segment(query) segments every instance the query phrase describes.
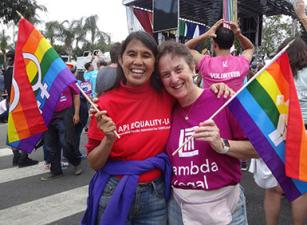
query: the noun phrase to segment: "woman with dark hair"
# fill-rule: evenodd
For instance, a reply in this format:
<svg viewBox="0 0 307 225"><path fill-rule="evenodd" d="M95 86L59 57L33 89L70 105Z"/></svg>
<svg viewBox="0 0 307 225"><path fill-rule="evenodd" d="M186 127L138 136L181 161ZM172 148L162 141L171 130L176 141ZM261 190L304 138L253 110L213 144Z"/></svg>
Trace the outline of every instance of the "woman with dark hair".
<svg viewBox="0 0 307 225"><path fill-rule="evenodd" d="M170 129L170 119L173 103L173 99L164 91L155 71L155 65L157 50L157 43L150 34L139 31L130 34L122 44L116 82L113 88L99 97L98 106L102 111L97 113L90 122L87 147L89 164L96 172L90 184L89 190L88 207L81 223L86 225L99 224L114 224L118 225L129 224L152 224L167 225L167 206L166 199L169 193L170 166L167 155L163 153ZM115 130L121 138L116 139Z"/></svg>

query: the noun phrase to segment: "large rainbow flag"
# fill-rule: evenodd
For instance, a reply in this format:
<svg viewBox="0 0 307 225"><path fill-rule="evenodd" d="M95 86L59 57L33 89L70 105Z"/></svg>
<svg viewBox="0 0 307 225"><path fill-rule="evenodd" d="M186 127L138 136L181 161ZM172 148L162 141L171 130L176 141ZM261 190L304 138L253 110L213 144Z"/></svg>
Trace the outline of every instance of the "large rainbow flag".
<svg viewBox="0 0 307 225"><path fill-rule="evenodd" d="M296 90L287 54L283 53L280 57L250 83L230 102L229 107L261 158L263 159L274 175L290 201L295 199L307 191L307 173L307 137L304 126Z"/></svg>
<svg viewBox="0 0 307 225"><path fill-rule="evenodd" d="M62 92L67 86L76 81L76 79L56 52L49 43L37 29L29 22L23 18L19 21L19 26L18 37L16 45L14 67L11 93L10 100L10 108L8 122L8 143L13 147L30 153L42 136L43 132L47 130L48 123L50 122L53 112Z"/></svg>

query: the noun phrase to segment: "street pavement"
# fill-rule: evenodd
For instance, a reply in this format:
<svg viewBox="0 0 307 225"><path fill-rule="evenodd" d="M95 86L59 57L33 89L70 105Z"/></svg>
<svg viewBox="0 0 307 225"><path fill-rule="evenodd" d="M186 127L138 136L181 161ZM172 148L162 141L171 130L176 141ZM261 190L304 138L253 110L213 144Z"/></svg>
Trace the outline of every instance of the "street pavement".
<svg viewBox="0 0 307 225"><path fill-rule="evenodd" d="M87 192L88 184L93 174L87 163L86 158L82 162L83 173L79 176L73 175L73 169L71 166L64 170L64 176L51 181L40 181L40 177L48 172L44 167L42 149L39 149L31 154L31 158L41 161L38 165L24 168L12 167L12 154L9 148L5 145L7 124L0 124L0 225L75 225L79 224L86 205ZM249 225L265 225L263 207L263 190L254 183L252 175L247 172L243 172L243 178L241 183L244 188L247 200L247 212ZM280 225L291 225L290 209L289 204L286 199L282 199L282 210L280 218ZM85 154L84 144L86 143L86 135L82 133L81 146L81 152Z"/></svg>

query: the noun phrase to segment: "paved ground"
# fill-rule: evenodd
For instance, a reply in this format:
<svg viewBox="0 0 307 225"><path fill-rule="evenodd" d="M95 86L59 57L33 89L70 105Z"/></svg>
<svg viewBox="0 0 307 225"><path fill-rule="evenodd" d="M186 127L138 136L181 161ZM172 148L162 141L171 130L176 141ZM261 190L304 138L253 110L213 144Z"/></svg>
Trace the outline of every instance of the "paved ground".
<svg viewBox="0 0 307 225"><path fill-rule="evenodd" d="M6 128L6 124L0 124L0 225L8 224L9 225L43 225L47 224L52 225L78 225L85 207L87 192L87 186L94 171L89 168L86 160L82 161L83 174L79 176L74 176L72 168L70 167L64 171L65 176L50 182L41 182L39 177L49 171L44 170L43 164L21 169L11 166L12 155L10 150L5 146ZM264 225L264 216L262 203L263 201L263 190L257 187L250 173L244 171L242 182L246 194L249 225ZM279 225L291 225L289 203L283 198L282 205L282 212ZM43 155L40 149L30 156L33 158L43 162ZM87 140L83 133L81 143L82 147ZM81 149L84 154L84 147Z"/></svg>

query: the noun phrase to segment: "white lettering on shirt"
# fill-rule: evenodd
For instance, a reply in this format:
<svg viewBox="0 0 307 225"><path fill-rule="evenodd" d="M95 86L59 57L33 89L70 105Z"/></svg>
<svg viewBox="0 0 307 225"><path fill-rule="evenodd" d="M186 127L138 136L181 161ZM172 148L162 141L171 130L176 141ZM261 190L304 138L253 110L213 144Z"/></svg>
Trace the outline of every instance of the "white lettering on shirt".
<svg viewBox="0 0 307 225"><path fill-rule="evenodd" d="M119 134L120 135L143 132L161 130L170 129L170 122L169 118L164 118L162 119L158 119L146 120L136 121L126 124L122 124L118 127L117 131Z"/></svg>
<svg viewBox="0 0 307 225"><path fill-rule="evenodd" d="M179 157L192 157L198 155L199 155L199 150L195 149L194 141L193 137L189 142L184 145L183 147L179 152ZM179 141L178 146L180 146L189 138L193 135L194 129L192 128L188 128L184 129L181 129L180 132Z"/></svg>
<svg viewBox="0 0 307 225"><path fill-rule="evenodd" d="M240 72L238 71L230 71L232 72L220 73L209 73L210 78L215 79L229 79L233 78L240 77Z"/></svg>
<svg viewBox="0 0 307 225"><path fill-rule="evenodd" d="M190 163L190 165L182 166L173 166L173 172L175 176L189 176L194 175L203 174L202 179L197 181L189 181L186 183L175 180L173 181L173 185L180 187L200 188L205 189L209 189L209 185L208 183L206 174L209 173L214 173L220 171L216 162L210 162L209 159L205 159L204 163L200 165L195 164L193 160Z"/></svg>

